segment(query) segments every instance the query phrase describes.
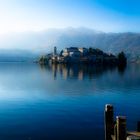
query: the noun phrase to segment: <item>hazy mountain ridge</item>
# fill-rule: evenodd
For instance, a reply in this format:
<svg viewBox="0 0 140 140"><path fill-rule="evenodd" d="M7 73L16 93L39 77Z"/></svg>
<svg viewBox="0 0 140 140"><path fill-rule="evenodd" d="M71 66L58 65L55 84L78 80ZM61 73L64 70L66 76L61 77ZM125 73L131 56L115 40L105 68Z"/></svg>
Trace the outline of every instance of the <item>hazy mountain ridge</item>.
<svg viewBox="0 0 140 140"><path fill-rule="evenodd" d="M44 31L39 32L21 33L14 33L8 36L0 36L0 44L1 48L6 48L12 50L17 49L26 50L30 52L32 52L32 54L37 54L46 53L52 51L54 46L57 46L58 50L60 50L66 47L74 46L77 47L93 47L102 49L104 51L108 52L117 53L121 51L123 51L128 54L127 55L132 57L136 57L140 56L140 33L106 33L89 29L85 28L68 28L64 29L51 29ZM2 51L0 51L0 56L2 53ZM25 53L23 50L23 54ZM20 54L22 54L21 51Z"/></svg>

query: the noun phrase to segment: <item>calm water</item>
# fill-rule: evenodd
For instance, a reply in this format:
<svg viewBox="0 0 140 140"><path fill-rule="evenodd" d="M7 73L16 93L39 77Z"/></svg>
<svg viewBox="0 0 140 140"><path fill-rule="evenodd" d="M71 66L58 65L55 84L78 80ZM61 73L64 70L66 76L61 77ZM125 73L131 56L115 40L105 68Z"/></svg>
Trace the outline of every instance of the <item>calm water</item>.
<svg viewBox="0 0 140 140"><path fill-rule="evenodd" d="M103 117L105 103L110 103L114 105L115 109L115 115L123 115L127 116L127 126L129 130L135 130L137 121L140 120L140 65L129 65L124 71L120 71L116 68L108 69L103 69L100 67L89 68L91 67L63 67L65 66L41 67L36 64L3 64L0 65L0 140L79 140L104 140L104 115Z"/></svg>

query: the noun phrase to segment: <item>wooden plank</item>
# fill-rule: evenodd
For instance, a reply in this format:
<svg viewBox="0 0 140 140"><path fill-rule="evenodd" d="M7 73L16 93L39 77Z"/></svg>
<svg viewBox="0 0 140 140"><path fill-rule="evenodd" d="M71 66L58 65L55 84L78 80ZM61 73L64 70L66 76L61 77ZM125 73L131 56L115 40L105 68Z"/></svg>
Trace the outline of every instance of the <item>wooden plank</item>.
<svg viewBox="0 0 140 140"><path fill-rule="evenodd" d="M138 121L137 124L137 131L140 132L140 121Z"/></svg>
<svg viewBox="0 0 140 140"><path fill-rule="evenodd" d="M117 140L126 140L126 117L122 116L117 116L116 118L116 122L117 126L116 124L117 128L117 138L116 136Z"/></svg>
<svg viewBox="0 0 140 140"><path fill-rule="evenodd" d="M135 132L127 132L127 135L132 135L140 137L140 132L133 131Z"/></svg>
<svg viewBox="0 0 140 140"><path fill-rule="evenodd" d="M113 135L111 135L112 140L115 140L115 136Z"/></svg>

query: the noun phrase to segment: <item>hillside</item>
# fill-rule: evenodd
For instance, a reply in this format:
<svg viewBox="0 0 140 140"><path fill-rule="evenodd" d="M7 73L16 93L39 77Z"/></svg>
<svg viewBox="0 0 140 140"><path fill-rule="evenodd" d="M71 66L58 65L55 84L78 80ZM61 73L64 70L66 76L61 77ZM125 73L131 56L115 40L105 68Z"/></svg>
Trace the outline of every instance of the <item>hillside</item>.
<svg viewBox="0 0 140 140"><path fill-rule="evenodd" d="M106 52L117 53L121 51L125 52L129 58L136 58L140 56L140 33L109 33L99 32L91 29L83 28L68 28L64 29L52 29L45 31L25 33L19 33L13 34L6 36L0 36L0 47L7 48L9 48L6 50L13 48L17 49L17 48L22 50L24 47L24 50L29 51L34 51L38 53L46 53L44 52L52 51L54 46L57 46L58 50L60 50L66 47L72 47L70 46L77 47L92 47L101 49Z"/></svg>

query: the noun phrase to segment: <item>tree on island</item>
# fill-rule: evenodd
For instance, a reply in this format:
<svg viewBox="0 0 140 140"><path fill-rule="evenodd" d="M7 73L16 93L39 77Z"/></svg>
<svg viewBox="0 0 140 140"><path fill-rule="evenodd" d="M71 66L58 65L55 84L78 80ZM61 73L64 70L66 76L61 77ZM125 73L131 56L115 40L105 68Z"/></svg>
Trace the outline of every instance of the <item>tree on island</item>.
<svg viewBox="0 0 140 140"><path fill-rule="evenodd" d="M127 59L125 54L122 50L122 52L118 54L118 65L121 66L126 66L127 62Z"/></svg>
<svg viewBox="0 0 140 140"><path fill-rule="evenodd" d="M40 65L41 64L45 64L47 61L48 60L46 56L41 56L39 60Z"/></svg>
<svg viewBox="0 0 140 140"><path fill-rule="evenodd" d="M89 55L94 55L92 54L97 55L103 55L103 51L97 48L95 49L90 47L88 51L89 51Z"/></svg>

